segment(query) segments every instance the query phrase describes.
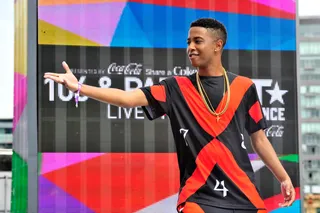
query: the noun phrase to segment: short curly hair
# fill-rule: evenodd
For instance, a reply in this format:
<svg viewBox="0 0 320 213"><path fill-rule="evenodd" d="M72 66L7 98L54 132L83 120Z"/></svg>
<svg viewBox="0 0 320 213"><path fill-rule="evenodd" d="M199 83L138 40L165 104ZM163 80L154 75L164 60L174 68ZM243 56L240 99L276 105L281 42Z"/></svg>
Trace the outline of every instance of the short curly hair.
<svg viewBox="0 0 320 213"><path fill-rule="evenodd" d="M223 41L223 47L224 47L227 41L227 32L225 27L222 23L215 19L211 18L201 18L191 23L190 28L193 27L201 27L209 29L213 32L214 32L217 37Z"/></svg>

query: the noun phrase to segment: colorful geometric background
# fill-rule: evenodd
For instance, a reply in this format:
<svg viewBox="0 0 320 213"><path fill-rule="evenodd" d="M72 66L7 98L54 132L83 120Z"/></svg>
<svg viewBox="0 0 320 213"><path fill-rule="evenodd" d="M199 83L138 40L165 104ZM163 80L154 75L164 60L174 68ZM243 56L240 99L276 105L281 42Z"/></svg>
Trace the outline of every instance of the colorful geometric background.
<svg viewBox="0 0 320 213"><path fill-rule="evenodd" d="M14 27L15 34L14 41L14 107L13 130L13 144L12 167L12 187L11 212L27 212L27 203L28 181L28 167L27 160L28 156L27 125L26 125L28 116L27 113L27 48L28 41L27 34L28 27L27 26L27 0L21 0L15 1L14 8L14 20L15 18Z"/></svg>
<svg viewBox="0 0 320 213"><path fill-rule="evenodd" d="M81 1L71 0L39 0L39 44L72 45L124 47L186 48L186 41L187 29L192 21L200 17L214 17L223 22L228 30L228 41L225 49L262 50L295 50L295 2L291 0L278 1L260 0L231 0L219 1L215 0L209 1L186 0L176 1L154 0L117 1L99 0L85 0Z"/></svg>
<svg viewBox="0 0 320 213"><path fill-rule="evenodd" d="M106 0L39 0L38 16L39 20L39 45L65 45L151 48L186 48L186 37L190 22L201 17L213 17L223 22L228 30L228 42L225 48L232 50L269 50L296 51L295 18L296 5L294 0L273 1L269 0L210 0L206 1L192 0L181 0L177 1L161 0L110 1ZM39 166L39 212L136 212L147 213L174 212L177 198L179 176L175 153L41 153L42 157ZM283 209L278 208L277 204L283 201L279 194L264 200L270 212L299 212L300 205L299 188L297 188L297 200L292 207ZM255 154L250 156L254 170L258 172L265 167L262 161ZM287 163L298 163L298 156L294 155L280 156L281 161ZM15 117L19 118L22 113L15 110Z"/></svg>

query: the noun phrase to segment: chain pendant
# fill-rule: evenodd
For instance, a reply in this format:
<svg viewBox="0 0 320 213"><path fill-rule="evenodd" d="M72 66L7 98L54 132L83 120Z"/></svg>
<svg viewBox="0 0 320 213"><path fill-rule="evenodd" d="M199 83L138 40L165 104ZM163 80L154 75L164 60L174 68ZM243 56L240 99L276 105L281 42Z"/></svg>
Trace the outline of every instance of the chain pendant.
<svg viewBox="0 0 320 213"><path fill-rule="evenodd" d="M220 118L218 115L216 118L217 122L219 122Z"/></svg>

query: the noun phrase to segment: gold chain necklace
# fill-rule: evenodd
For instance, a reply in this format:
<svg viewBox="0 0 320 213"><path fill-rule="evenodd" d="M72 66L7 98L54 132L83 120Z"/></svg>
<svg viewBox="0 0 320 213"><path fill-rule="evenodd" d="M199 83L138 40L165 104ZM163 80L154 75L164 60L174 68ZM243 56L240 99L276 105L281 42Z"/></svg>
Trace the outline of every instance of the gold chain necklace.
<svg viewBox="0 0 320 213"><path fill-rule="evenodd" d="M225 113L227 109L230 102L230 89L229 80L226 72L224 69L224 90L222 99L221 104L224 99L225 91L225 83L227 86L227 98L226 103L223 109L218 113L215 111L202 84L198 72L196 74L196 79L199 91L200 94L206 106L210 113L217 117L217 121L219 121L221 116ZM208 104L209 102L210 106Z"/></svg>

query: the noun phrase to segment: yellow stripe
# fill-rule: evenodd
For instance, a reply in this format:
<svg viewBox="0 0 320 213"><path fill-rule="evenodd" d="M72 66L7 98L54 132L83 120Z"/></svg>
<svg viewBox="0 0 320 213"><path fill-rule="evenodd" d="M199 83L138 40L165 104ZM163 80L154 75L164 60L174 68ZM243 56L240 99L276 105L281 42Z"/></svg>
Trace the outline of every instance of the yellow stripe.
<svg viewBox="0 0 320 213"><path fill-rule="evenodd" d="M42 20L38 20L38 44L55 45L63 45L84 46L103 46L93 41L92 41L68 31L51 24L46 22Z"/></svg>
<svg viewBox="0 0 320 213"><path fill-rule="evenodd" d="M15 31L14 36L14 71L19 73L23 75L27 75L27 22L27 0L19 0L15 3L14 8L14 17L15 21L14 26Z"/></svg>

